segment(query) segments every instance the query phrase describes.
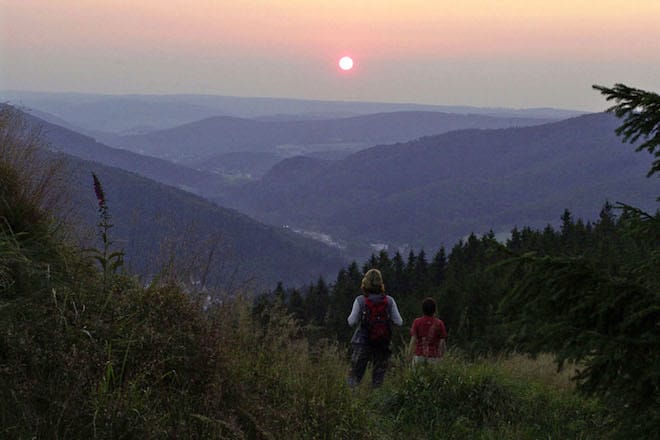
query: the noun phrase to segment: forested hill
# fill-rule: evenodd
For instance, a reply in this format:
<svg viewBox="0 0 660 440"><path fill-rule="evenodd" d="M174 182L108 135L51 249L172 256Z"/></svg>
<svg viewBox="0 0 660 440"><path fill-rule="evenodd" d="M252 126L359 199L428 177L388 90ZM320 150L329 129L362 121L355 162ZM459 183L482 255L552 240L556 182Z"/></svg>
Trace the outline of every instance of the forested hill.
<svg viewBox="0 0 660 440"><path fill-rule="evenodd" d="M322 275L333 274L344 262L335 249L279 227L267 226L233 210L220 207L207 200L169 185L174 185L203 194L216 194L222 180L219 176L197 171L159 159L109 147L89 137L29 115L7 106L0 106L1 112L14 112L27 131L37 131L45 144L62 158L71 174L69 195L72 199L80 231L86 231L86 245L94 236L92 231L98 221L90 172L96 172L107 191L114 226L111 235L117 246L125 250L127 263L132 271L150 276L175 263L186 280L205 281L211 286L236 287L249 281L252 286L269 286L278 281L288 280L303 283ZM151 178L167 184L158 183Z"/></svg>
<svg viewBox="0 0 660 440"><path fill-rule="evenodd" d="M614 134L618 121L609 114L592 114L540 126L489 130L461 130L400 144L377 146L354 154L343 160L334 162L301 163L298 159L280 163L257 184L246 187L224 202L260 219L276 224L287 223L306 228L317 229L352 243L386 243L396 245L409 244L416 248L435 248L441 244L450 245L471 232L484 233L491 229L503 233L518 225L539 227L558 222L557 214L568 208L578 216L590 219L606 200L623 201L645 207L656 197L657 179L644 177L651 161L650 155L634 152Z"/></svg>
<svg viewBox="0 0 660 440"><path fill-rule="evenodd" d="M367 147L380 143L405 141L427 135L437 134L463 128L492 128L540 124L549 120L520 117L499 117L480 115L467 115L433 112L408 111L402 112L382 113L345 118L320 120L268 121L221 116L209 118L169 129L157 131L143 135L121 136L110 141L112 145L160 157L176 159L182 161L195 161L228 152L259 151L272 152L278 147L289 145L306 145L359 144Z"/></svg>
<svg viewBox="0 0 660 440"><path fill-rule="evenodd" d="M303 283L320 276L333 273L343 262L336 250L283 229L265 225L233 210L222 208L202 198L172 187L160 184L132 173L59 153L69 173L69 194L74 208L68 218L77 220L77 225L88 243L95 238L93 230L98 221L98 215L91 174L96 172L105 190L113 225L110 234L116 249L123 249L126 254L126 264L131 272L152 276L170 267L177 269L177 276L184 282L205 282L210 286L235 289L247 286L258 290L258 286L269 286L280 280Z"/></svg>
<svg viewBox="0 0 660 440"><path fill-rule="evenodd" d="M223 185L223 178L215 174L196 170L154 157L137 154L129 151L111 147L97 141L93 138L56 124L51 123L24 112L18 112L28 126L38 131L51 150L65 153L83 159L133 172L165 184L178 187L201 195L210 196L218 193Z"/></svg>

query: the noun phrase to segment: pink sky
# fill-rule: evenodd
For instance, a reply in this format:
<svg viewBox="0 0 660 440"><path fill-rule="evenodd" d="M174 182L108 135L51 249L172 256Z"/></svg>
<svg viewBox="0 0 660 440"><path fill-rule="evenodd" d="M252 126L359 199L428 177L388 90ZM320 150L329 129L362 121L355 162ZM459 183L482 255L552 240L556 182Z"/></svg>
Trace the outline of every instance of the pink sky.
<svg viewBox="0 0 660 440"><path fill-rule="evenodd" d="M404 0L386 1L328 0L0 0L0 89L118 93L197 93L245 96L274 96L319 99L339 99L519 107L547 106L582 109L601 109L606 105L590 87L594 83L610 85L617 81L656 91L660 90L660 0L588 1L486 0L482 1ZM345 53L354 56L356 68L348 74L337 71L336 60Z"/></svg>

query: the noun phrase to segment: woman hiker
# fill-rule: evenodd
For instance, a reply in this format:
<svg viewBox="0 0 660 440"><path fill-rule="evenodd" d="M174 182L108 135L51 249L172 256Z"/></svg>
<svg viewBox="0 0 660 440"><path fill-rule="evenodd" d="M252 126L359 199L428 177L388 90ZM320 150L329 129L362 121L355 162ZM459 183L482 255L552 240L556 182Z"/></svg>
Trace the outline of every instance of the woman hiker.
<svg viewBox="0 0 660 440"><path fill-rule="evenodd" d="M367 271L361 283L362 295L357 296L354 300L352 310L347 320L350 326L358 325L351 340L352 349L351 362L351 367L348 379L349 386L354 387L361 382L368 363L372 362L372 387L377 387L382 384L390 356L391 324L401 326L403 322L394 298L386 294L381 272L375 268Z"/></svg>

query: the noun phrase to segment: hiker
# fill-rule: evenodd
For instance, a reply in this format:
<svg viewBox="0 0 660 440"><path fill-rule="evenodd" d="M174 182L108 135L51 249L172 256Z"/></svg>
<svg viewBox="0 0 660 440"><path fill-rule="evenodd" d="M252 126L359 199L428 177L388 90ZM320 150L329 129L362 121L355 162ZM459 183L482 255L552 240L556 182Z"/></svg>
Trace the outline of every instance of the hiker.
<svg viewBox="0 0 660 440"><path fill-rule="evenodd" d="M364 276L361 283L361 289L363 294L355 298L351 312L347 320L350 326L359 325L355 331L351 340L352 349L351 362L351 367L348 380L349 386L354 387L360 383L370 361L372 365L372 387L377 387L382 384L390 356L391 324L401 326L403 322L394 298L386 294L381 272L376 269L370 269Z"/></svg>
<svg viewBox="0 0 660 440"><path fill-rule="evenodd" d="M413 355L412 360L413 367L421 363L436 363L442 358L446 351L446 342L447 334L444 322L435 316L436 310L436 303L433 298L428 297L422 301L423 316L416 318L413 323L410 331L411 337L409 351Z"/></svg>

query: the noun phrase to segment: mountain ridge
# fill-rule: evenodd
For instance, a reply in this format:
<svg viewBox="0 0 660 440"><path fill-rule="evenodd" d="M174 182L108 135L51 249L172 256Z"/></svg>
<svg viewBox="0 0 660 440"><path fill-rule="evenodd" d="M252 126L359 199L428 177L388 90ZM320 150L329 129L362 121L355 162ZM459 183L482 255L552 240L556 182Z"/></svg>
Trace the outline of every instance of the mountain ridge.
<svg viewBox="0 0 660 440"><path fill-rule="evenodd" d="M0 92L0 98L15 105L23 105L51 113L89 132L128 132L140 127L150 127L149 130L167 128L219 114L250 118L287 114L297 118L306 115L337 115L350 116L388 111L422 110L456 113L474 113L507 116L561 119L583 113L575 110L539 108L525 109L405 103L385 103L358 101L338 101L267 97L244 97L212 95L179 94L159 95L137 94L111 95L80 93L55 93L5 90Z"/></svg>
<svg viewBox="0 0 660 440"><path fill-rule="evenodd" d="M656 196L655 181L644 178L652 159L623 144L613 131L621 122L610 114L592 114L532 127L454 131L436 136L423 137L407 143L380 145L359 151L326 167L297 170L298 177L289 186L271 184L278 181L278 173L287 173L287 161L279 163L261 181L236 190L224 203L272 224L288 223L300 228L312 228L340 240L362 244L361 256L368 252L368 243L389 243L393 247L437 248L441 244L450 245L471 232L485 233L494 228L495 232L509 231L514 226L544 227L548 223L556 223L565 208L586 219L596 216L605 200L622 201L648 208ZM285 181L293 174L282 174Z"/></svg>
<svg viewBox="0 0 660 440"><path fill-rule="evenodd" d="M69 154L76 157L129 171L157 181L161 183L173 186L208 197L218 194L226 182L221 176L207 172L193 169L158 158L139 154L105 145L92 137L58 125L21 111L22 117L27 124L40 132L43 139L48 143L51 150Z"/></svg>
<svg viewBox="0 0 660 440"><path fill-rule="evenodd" d="M427 135L432 135L463 128L493 128L539 124L546 123L547 119L521 118L436 112L407 111L401 112L378 113L344 118L286 121L268 121L222 116L215 116L176 127L141 135L110 137L107 142L118 147L184 163L211 159L217 154L247 151L281 152L283 156L287 155L287 149L295 151L295 147L312 149L319 145L324 149L364 148L380 143L406 141Z"/></svg>

